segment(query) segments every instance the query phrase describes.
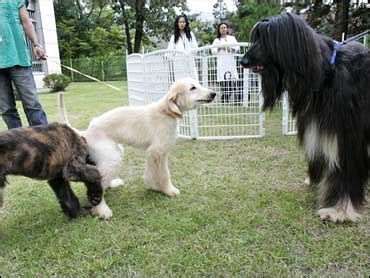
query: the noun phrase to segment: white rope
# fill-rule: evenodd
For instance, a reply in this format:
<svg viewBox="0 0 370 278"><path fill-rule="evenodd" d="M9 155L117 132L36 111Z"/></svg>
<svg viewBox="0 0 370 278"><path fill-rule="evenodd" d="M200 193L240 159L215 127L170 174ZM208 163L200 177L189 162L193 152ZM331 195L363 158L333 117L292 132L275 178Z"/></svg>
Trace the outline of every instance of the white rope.
<svg viewBox="0 0 370 278"><path fill-rule="evenodd" d="M83 73L75 69L68 66L66 66L58 62L52 60L48 60L63 67L68 69L72 71L82 75L90 79L98 82L117 91L121 91L122 92L121 88L120 90L119 88L107 83L107 82L102 81L96 78Z"/></svg>

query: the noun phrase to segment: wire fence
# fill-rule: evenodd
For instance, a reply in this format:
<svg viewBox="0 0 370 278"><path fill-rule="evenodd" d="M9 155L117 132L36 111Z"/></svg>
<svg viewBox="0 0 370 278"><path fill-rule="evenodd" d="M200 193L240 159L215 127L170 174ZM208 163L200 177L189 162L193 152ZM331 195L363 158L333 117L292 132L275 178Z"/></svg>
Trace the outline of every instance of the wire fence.
<svg viewBox="0 0 370 278"><path fill-rule="evenodd" d="M240 61L248 46L247 42L233 45L227 45L231 51L218 51L224 47L205 46L188 52L172 50L160 50L145 54L133 54L127 56L127 67L129 98L130 105L142 105L156 101L164 96L173 82L184 77L192 77L200 82L204 86L213 90L218 93L216 99L211 103L197 108L186 113L179 125L178 135L185 138L208 139L227 139L260 137L264 136L264 114L261 110L262 102L260 79L258 75L253 73L248 69L241 69Z"/></svg>

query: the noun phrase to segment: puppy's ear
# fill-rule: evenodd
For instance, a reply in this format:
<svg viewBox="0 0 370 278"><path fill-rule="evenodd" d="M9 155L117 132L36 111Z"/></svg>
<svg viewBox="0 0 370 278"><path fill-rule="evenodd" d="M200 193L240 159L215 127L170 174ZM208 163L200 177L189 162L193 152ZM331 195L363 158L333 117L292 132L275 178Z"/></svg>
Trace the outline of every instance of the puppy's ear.
<svg viewBox="0 0 370 278"><path fill-rule="evenodd" d="M182 118L182 113L179 108L175 101L175 100L168 99L168 114L174 117L178 118Z"/></svg>
<svg viewBox="0 0 370 278"><path fill-rule="evenodd" d="M169 92L167 97L169 101L173 101L174 102L176 100L177 96L178 95L176 90L172 89L173 90L169 90L171 91Z"/></svg>
<svg viewBox="0 0 370 278"><path fill-rule="evenodd" d="M177 97L178 99L179 92L178 94L179 89L178 86L174 86L177 84L174 84L170 89L167 95L167 106L165 110L165 113L173 117L178 118L182 118L182 113L178 106L176 102Z"/></svg>

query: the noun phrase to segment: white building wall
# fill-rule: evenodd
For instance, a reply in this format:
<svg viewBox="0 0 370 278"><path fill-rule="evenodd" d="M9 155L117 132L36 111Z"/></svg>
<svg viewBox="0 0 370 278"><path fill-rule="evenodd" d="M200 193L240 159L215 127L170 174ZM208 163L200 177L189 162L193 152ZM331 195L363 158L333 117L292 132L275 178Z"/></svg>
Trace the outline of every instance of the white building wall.
<svg viewBox="0 0 370 278"><path fill-rule="evenodd" d="M43 88L44 86L42 79L48 74L55 73L61 73L60 59L55 18L53 0L36 0L35 3L37 22L36 27L36 31L38 35L40 41L44 47L48 58L44 61L43 68L42 72L35 72L34 76L37 88Z"/></svg>

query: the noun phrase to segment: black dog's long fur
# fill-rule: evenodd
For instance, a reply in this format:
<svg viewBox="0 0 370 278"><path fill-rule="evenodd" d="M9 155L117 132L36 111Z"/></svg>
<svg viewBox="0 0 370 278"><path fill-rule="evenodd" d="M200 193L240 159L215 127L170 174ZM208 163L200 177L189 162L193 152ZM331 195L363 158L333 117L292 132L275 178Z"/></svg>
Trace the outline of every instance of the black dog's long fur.
<svg viewBox="0 0 370 278"><path fill-rule="evenodd" d="M302 19L296 15L288 13L261 20L251 31L251 47L244 55L241 62L242 66L261 74L262 78L262 93L264 97L263 109L272 109L281 97L283 92L287 89L292 113L296 117L298 129L298 137L306 152L308 160L308 171L311 183L319 185L320 189L319 205L320 209L318 212L321 218L329 218L334 221L357 220L362 207L365 201L365 187L368 177L370 162L369 154L370 150L370 54L369 49L356 42L340 45L333 64L329 63L334 51L334 43L332 39L324 37L318 34Z"/></svg>
<svg viewBox="0 0 370 278"><path fill-rule="evenodd" d="M75 217L83 211L80 206L79 201L73 192L68 181L81 181L85 183L89 202L95 206L99 204L102 199L103 190L101 184L101 178L99 172L95 166L87 164L88 149L86 141L68 126L64 124L56 124L45 125L28 128L22 128L14 129L0 133L0 211L3 203L3 192L6 180L6 175L19 175L42 180L48 180L49 184L55 193L57 198L64 213L71 217Z"/></svg>

